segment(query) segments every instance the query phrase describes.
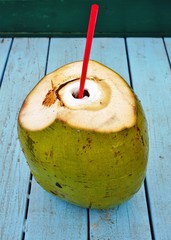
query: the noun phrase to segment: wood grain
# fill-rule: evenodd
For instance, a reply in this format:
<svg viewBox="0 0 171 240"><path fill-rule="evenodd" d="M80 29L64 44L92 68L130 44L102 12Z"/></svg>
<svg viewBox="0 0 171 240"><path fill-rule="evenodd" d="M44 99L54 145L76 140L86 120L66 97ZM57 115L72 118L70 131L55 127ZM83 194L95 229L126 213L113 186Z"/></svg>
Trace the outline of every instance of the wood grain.
<svg viewBox="0 0 171 240"><path fill-rule="evenodd" d="M171 168L171 123L170 119L171 113L171 74L168 60L162 39L153 38L149 39L128 39L128 46L130 63L134 89L142 101L147 118L149 127L150 148L148 169L147 176L147 185L150 204L150 208L155 239L161 239L163 240L170 239L171 233L171 193L171 176L170 172Z"/></svg>
<svg viewBox="0 0 171 240"><path fill-rule="evenodd" d="M171 123L170 119L171 107L171 38L147 38L127 38L125 47L125 40L121 38L95 38L93 44L90 58L100 62L115 70L129 82L129 74L127 62L126 47L127 45L131 77L135 92L141 101L145 111L148 123L150 143L150 148L148 168L146 180L146 194L143 185L138 193L129 201L115 208L106 211L90 210L83 209L60 200L45 191L37 184L33 178L30 185L30 172L20 147L17 132L17 117L19 109L25 97L35 85L44 75L47 66L47 73L52 71L67 63L83 59L85 38L51 38L50 45L48 63L46 62L47 58L49 38L15 38L12 44L11 39L0 39L0 79L3 75L3 79L0 91L0 185L0 239L5 240L17 239L28 240L45 240L49 239L74 240L127 240L148 239L165 240L170 239L171 233L170 227L171 223L171 177L170 173L171 167ZM151 218L149 222L149 212Z"/></svg>
<svg viewBox="0 0 171 240"><path fill-rule="evenodd" d="M25 232L26 230L25 239L28 240L34 239L39 240L47 240L49 239L54 240L58 239L65 240L69 239L73 240L77 239L82 240L87 240L87 213L86 209L80 208L58 199L54 196L48 193L44 190L33 180L33 184L30 199L28 218L26 224Z"/></svg>
<svg viewBox="0 0 171 240"><path fill-rule="evenodd" d="M88 229L87 228L87 210L74 206L59 199L46 192L33 180L31 195L30 196L30 200L28 217L26 225L26 232L25 239L27 240L36 239L45 240L49 239L54 240L58 239L65 240L77 240L75 239L83 240L87 240ZM83 43L84 44L83 40L79 41L78 39L52 39L50 47L48 64L47 73L48 73L63 65L81 58L82 56Z"/></svg>
<svg viewBox="0 0 171 240"><path fill-rule="evenodd" d="M11 38L3 39L5 38L0 38L0 84L1 82L2 75L5 69L5 66L7 61L8 53L10 49L10 47L12 40Z"/></svg>
<svg viewBox="0 0 171 240"><path fill-rule="evenodd" d="M6 240L11 239L20 239L22 235L26 207L26 203L29 180L30 172L20 148L17 132L17 117L19 109L27 93L44 73L44 71L46 60L46 55L48 43L48 39L15 39L13 44L0 91L0 144L1 148L0 155L0 226L0 239Z"/></svg>
<svg viewBox="0 0 171 240"><path fill-rule="evenodd" d="M164 43L165 41L166 50L169 58L170 66L171 64L171 38L164 38Z"/></svg>
<svg viewBox="0 0 171 240"><path fill-rule="evenodd" d="M142 240L151 239L151 235L149 227L148 216L144 202L145 202L144 187L142 187L138 193L132 199L125 203L117 207L107 211L103 211L91 210L90 217L90 240L96 240L100 239L105 240L116 240L120 239L121 240L126 239L135 240L140 239Z"/></svg>
<svg viewBox="0 0 171 240"><path fill-rule="evenodd" d="M90 210L90 232L91 240L96 240L101 239L105 240L122 239L129 239L133 240L140 239L151 239L151 235L148 216L145 196L144 189L143 185L141 189L131 200L124 204L111 210L105 211L98 211ZM129 77L127 61L125 44L124 39L116 39L112 38L108 39L103 39L95 39L94 46L93 44L94 51L92 54L94 58L105 64L117 72L126 79L129 84Z"/></svg>

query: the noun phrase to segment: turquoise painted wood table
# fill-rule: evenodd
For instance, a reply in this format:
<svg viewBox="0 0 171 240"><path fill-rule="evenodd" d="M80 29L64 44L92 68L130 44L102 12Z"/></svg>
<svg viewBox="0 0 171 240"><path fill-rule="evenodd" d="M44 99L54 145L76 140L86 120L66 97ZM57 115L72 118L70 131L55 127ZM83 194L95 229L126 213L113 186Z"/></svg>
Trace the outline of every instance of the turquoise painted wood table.
<svg viewBox="0 0 171 240"><path fill-rule="evenodd" d="M161 240L171 240L171 115L171 38L95 38L90 58L101 62L121 74L131 85L141 101L145 111L148 122L150 144L149 161L146 179L139 192L129 201L115 208L105 211L79 208L56 198L43 190L35 181L30 172L28 166L21 150L17 134L17 118L19 109L26 95L44 75L69 62L82 59L85 42L85 38L24 38L4 39L0 38L0 81L1 85L0 92L0 240L102 240L148 240L152 239Z"/></svg>

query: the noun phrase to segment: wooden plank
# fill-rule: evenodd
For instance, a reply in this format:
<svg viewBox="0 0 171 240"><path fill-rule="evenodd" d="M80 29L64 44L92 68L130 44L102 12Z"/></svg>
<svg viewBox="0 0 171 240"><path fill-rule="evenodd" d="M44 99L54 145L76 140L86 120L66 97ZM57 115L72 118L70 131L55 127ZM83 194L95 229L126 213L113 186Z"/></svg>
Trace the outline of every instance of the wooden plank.
<svg viewBox="0 0 171 240"><path fill-rule="evenodd" d="M122 240L126 239L135 240L140 239L147 240L151 239L151 235L149 227L148 216L145 204L144 188L142 187L138 193L132 199L125 203L117 207L107 211L103 211L91 210L90 221L90 234L91 240L96 240L100 239L105 240Z"/></svg>
<svg viewBox="0 0 171 240"><path fill-rule="evenodd" d="M128 40L128 47L132 78L135 91L141 100L145 110L149 126L150 150L147 177L147 183L151 214L152 216L152 221L155 239L161 239L163 240L170 239L171 233L171 191L171 173L170 175L171 167L171 123L170 119L171 111L171 75L169 63L166 54L162 39L136 39L132 38Z"/></svg>
<svg viewBox="0 0 171 240"><path fill-rule="evenodd" d="M95 38L93 42L92 50L91 54L91 58L100 62L117 72L129 83L129 76L127 62L125 51L124 39L118 38Z"/></svg>
<svg viewBox="0 0 171 240"><path fill-rule="evenodd" d="M10 38L5 39L1 38L0 39L0 84L1 82L2 74L3 74L6 63L7 58L11 43L12 39Z"/></svg>
<svg viewBox="0 0 171 240"><path fill-rule="evenodd" d="M48 66L47 71L48 73L53 71L61 66L73 61L82 60L83 58L84 51L85 39L83 38L53 38L52 37L51 42L49 57Z"/></svg>
<svg viewBox="0 0 171 240"><path fill-rule="evenodd" d="M9 59L0 91L0 143L1 147L0 156L0 201L0 239L21 239L25 214L28 187L30 172L22 153L19 143L17 133L17 115L20 107L26 95L37 81L44 75L44 70L46 63L46 57L48 45L48 39L38 39L15 39L11 51Z"/></svg>
<svg viewBox="0 0 171 240"><path fill-rule="evenodd" d="M90 232L91 240L104 239L102 240L115 239L129 239L134 240L141 239L151 239L151 235L148 216L145 195L144 191L144 187L142 186L141 190L128 202L120 206L110 210L104 211L98 211L90 210ZM121 75L129 82L129 78L127 62L124 40L122 39L107 39L95 39L92 55L93 58L105 64L116 71Z"/></svg>
<svg viewBox="0 0 171 240"><path fill-rule="evenodd" d="M28 218L26 222L25 235L25 240L30 240L34 239L39 240L45 240L49 239L54 240L58 239L65 240L69 240L67 239L73 240L77 239L82 240L87 240L87 210L83 209L58 199L54 196L48 193L44 190L33 180L33 184L31 192L29 208Z"/></svg>
<svg viewBox="0 0 171 240"><path fill-rule="evenodd" d="M54 240L58 239L65 240L73 240L77 239L82 240L87 240L87 236L88 232L87 227L87 210L82 208L77 207L65 202L46 192L34 181L33 181L30 199L29 209L28 216L26 224L26 230L25 239L27 240L36 239L45 240L49 239ZM74 39L52 39L51 41L49 57L47 73L48 73L61 66L69 62L77 60L82 58L83 52L84 40Z"/></svg>
<svg viewBox="0 0 171 240"><path fill-rule="evenodd" d="M125 51L124 40L119 38L94 38L92 46L91 54L90 55L90 59L98 61L106 65L110 68L114 68L116 72L119 72L122 76L124 78L128 81L129 81L129 77L126 56ZM85 43L85 38L59 38L57 41L54 37L53 39L52 37L51 44L56 51L55 54L51 54L52 50L52 47L50 50L51 61L50 64L48 62L48 72L51 72L65 64L75 61L83 60L84 51ZM111 54L112 49L114 54ZM121 52L121 48L122 50L124 52Z"/></svg>
<svg viewBox="0 0 171 240"><path fill-rule="evenodd" d="M164 38L164 41L166 46L169 59L171 65L171 38Z"/></svg>

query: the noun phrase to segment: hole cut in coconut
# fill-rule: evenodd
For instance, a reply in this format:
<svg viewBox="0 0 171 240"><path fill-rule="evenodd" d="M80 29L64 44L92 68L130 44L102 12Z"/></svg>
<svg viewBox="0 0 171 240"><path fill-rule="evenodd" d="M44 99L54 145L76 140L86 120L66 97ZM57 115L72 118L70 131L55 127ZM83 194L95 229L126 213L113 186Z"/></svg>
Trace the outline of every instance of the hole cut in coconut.
<svg viewBox="0 0 171 240"><path fill-rule="evenodd" d="M86 89L84 90L83 99L85 97L89 97L90 95L89 91ZM79 91L77 90L76 92L75 90L72 94L73 97L77 99L78 99Z"/></svg>
<svg viewBox="0 0 171 240"><path fill-rule="evenodd" d="M79 89L79 85L80 81L79 80L73 81L71 83L71 81L64 85L60 90L58 88L58 98L63 104L66 108L73 109L82 109L82 110L86 108L92 109L92 106L94 109L94 104L100 106L101 109L102 107L99 103L102 99L103 93L102 89L95 81L88 79L87 78L86 85L84 90L84 94L83 98L78 98Z"/></svg>

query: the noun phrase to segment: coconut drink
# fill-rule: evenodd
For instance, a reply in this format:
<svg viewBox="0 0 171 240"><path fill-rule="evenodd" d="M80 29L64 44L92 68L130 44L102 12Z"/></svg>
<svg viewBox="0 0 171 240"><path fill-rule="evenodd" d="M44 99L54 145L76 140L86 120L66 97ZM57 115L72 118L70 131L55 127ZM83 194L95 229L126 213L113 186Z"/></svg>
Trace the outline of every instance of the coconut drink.
<svg viewBox="0 0 171 240"><path fill-rule="evenodd" d="M88 208L105 209L110 208L128 200L139 190L145 177L148 157L148 141L147 124L143 110L139 100L135 94L123 78L114 71L99 63L91 60L89 62L83 98L78 99L78 93L80 78L80 70L82 67L82 61L74 62L66 65L45 76L34 88L27 96L20 110L18 118L18 133L22 148L32 173L37 182L47 191L64 200L82 207Z"/></svg>

